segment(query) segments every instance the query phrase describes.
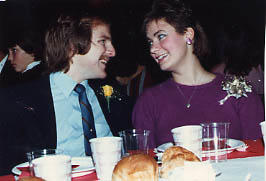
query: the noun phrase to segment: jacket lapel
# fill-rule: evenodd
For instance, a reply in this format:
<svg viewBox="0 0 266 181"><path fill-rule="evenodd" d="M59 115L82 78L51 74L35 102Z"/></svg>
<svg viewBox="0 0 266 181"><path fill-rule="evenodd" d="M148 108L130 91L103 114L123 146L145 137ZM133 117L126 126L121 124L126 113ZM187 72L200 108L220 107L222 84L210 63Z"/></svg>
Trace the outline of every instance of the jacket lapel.
<svg viewBox="0 0 266 181"><path fill-rule="evenodd" d="M103 113L106 120L113 135L116 135L116 132L112 123L110 112L109 112L106 98L104 96L101 88L103 84L104 83L100 80L89 80L88 82L91 88L93 89L98 100L98 101Z"/></svg>
<svg viewBox="0 0 266 181"><path fill-rule="evenodd" d="M18 101L17 99L17 104L20 104L23 110L29 113L26 113L31 116L29 119L30 120L29 125L30 129L35 130L36 135L30 137L31 141L38 147L55 148L57 143L56 126L54 106L51 92L50 85L49 76L45 76L37 81L32 81L32 83L28 84L28 88L22 87L20 96ZM38 91L34 91L34 87L38 87Z"/></svg>

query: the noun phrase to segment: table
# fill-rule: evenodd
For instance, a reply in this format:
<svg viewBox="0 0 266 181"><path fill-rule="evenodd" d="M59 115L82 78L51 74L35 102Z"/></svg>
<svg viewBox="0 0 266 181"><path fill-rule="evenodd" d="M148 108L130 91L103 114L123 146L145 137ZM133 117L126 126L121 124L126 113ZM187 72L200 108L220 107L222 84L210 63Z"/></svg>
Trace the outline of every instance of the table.
<svg viewBox="0 0 266 181"><path fill-rule="evenodd" d="M236 151L236 150L231 153L228 154L228 158L229 160L225 163L221 163L221 169L222 173L220 177L219 175L216 180L219 181L229 181L236 180L245 181L245 178L248 173L251 173L251 178L257 181L263 180L264 174L264 144L261 138L257 140L242 140L247 144L248 148L244 151ZM93 181L97 180L96 172L92 172L94 173L73 179L73 181ZM12 175L0 176L0 181L15 181L14 176L14 175L10 174ZM150 154L153 154L151 149ZM242 174L239 173L242 172Z"/></svg>
<svg viewBox="0 0 266 181"><path fill-rule="evenodd" d="M221 171L221 175L217 177L216 176L216 181L247 181L247 177L251 176L250 177L250 181L264 181L264 156L260 156L258 157L252 157L228 160L228 161L223 163L219 163L219 165L218 170Z"/></svg>

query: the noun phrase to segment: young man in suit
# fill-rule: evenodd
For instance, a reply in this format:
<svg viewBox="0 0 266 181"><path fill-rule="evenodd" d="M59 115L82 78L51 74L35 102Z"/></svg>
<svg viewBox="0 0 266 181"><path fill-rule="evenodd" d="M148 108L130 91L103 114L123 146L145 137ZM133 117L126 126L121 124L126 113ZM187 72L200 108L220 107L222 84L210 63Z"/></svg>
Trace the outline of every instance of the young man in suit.
<svg viewBox="0 0 266 181"><path fill-rule="evenodd" d="M15 33L15 35L10 36L8 42L9 54L8 59L11 63L11 64L15 71L20 73L20 77L13 83L19 83L29 81L34 79L38 79L46 69L46 67L43 58L43 42L42 37L43 37L41 32L35 28L31 28L35 25L31 25L30 27L24 28ZM8 76L7 79L8 81Z"/></svg>
<svg viewBox="0 0 266 181"><path fill-rule="evenodd" d="M91 106L94 119L95 132L97 137L110 136L118 136L118 131L132 128L131 123L131 113L132 107L129 98L119 93L113 85L114 92L109 102L104 95L101 87L106 84L97 79L102 79L106 77L105 67L107 62L115 55L115 50L111 41L110 25L107 20L99 16L89 15L68 15L66 16L60 16L54 24L48 28L45 38L45 55L48 66L49 74L38 79L12 88L1 90L0 94L1 103L5 105L5 108L0 110L1 117L0 124L0 164L0 175L9 173L11 168L17 164L26 161L25 152L42 148L56 148L64 150L64 153L73 156L85 156L84 135L82 121L82 113L79 101L79 95L75 90L76 84L81 84L86 90L87 98ZM10 96L1 96L5 93Z"/></svg>
<svg viewBox="0 0 266 181"><path fill-rule="evenodd" d="M1 81L3 87L8 86L33 80L41 77L46 68L45 64L43 60L43 50L42 35L37 29L31 28L26 28L21 30L20 30L13 35L8 38L8 48L9 52L8 59L14 71L17 72L17 77L11 76L7 73L3 73Z"/></svg>

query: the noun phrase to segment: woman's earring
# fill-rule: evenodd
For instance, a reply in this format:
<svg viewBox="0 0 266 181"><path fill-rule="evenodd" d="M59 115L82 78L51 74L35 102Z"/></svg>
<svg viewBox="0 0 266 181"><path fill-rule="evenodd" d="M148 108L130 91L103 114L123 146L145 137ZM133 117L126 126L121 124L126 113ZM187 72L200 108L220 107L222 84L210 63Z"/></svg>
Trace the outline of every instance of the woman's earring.
<svg viewBox="0 0 266 181"><path fill-rule="evenodd" d="M186 41L187 44L190 45L192 44L192 40L189 38L187 38Z"/></svg>

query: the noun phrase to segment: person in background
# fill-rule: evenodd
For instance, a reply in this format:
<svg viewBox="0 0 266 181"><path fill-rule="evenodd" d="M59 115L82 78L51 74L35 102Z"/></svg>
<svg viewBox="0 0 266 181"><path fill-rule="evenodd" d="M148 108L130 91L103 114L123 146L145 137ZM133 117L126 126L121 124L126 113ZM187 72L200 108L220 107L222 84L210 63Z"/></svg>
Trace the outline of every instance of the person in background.
<svg viewBox="0 0 266 181"><path fill-rule="evenodd" d="M131 62L135 62L135 71L129 71L129 68L127 68L128 64L128 62L124 62L120 61L119 66L124 68L119 70L127 71L128 75L117 75L115 78L119 84L123 87L128 96L132 97L132 99L136 101L138 97L142 94L144 90L148 88L158 84L169 78L168 72L164 72L160 70L159 66L152 62L150 57L144 56L140 56L138 61L134 60L129 60L131 64L134 64ZM120 72L121 74L121 71L117 71L118 73ZM141 60L147 60L145 61L140 61ZM133 67L132 65L130 66Z"/></svg>
<svg viewBox="0 0 266 181"><path fill-rule="evenodd" d="M36 80L21 84L11 88L0 89L1 101L1 105L5 105L1 111L0 132L1 136L0 145L0 175L10 173L12 167L18 164L26 161L25 153L34 149L49 148L56 148L64 151L64 154L74 156L83 156L92 154L84 152L89 147L87 133L91 133L93 137L118 136L119 131L132 128L131 121L131 116L132 106L129 101L127 96L119 93L114 86L100 80L106 78L105 65L116 53L112 43L110 28L110 22L103 16L99 12L85 11L75 9L74 14L72 11L68 11L63 14L53 23L49 27L45 36L45 55L49 73ZM85 114L90 116L89 130L83 132L85 122L83 120ZM105 93L102 86L109 87L112 91ZM87 99L86 110L82 105L83 99ZM83 96L79 95L78 89L84 89Z"/></svg>
<svg viewBox="0 0 266 181"><path fill-rule="evenodd" d="M171 129L186 125L198 125L204 122L230 122L229 138L240 139L257 139L262 137L259 123L264 120L264 111L263 106L259 98L249 86L245 85L245 80L241 80L236 77L232 77L226 80L222 74L215 74L207 71L201 66L201 61L208 57L209 51L207 37L200 23L194 15L187 1L177 0L155 0L153 4L152 9L145 17L143 26L150 48L150 55L159 65L162 70L171 72L172 77L164 82L147 90L138 98L133 111L132 121L135 128L147 129L151 131L149 142L151 149L167 142L173 142L173 138L171 133ZM230 96L229 91L223 90L226 84L223 83L228 83L228 89L232 91L237 89L237 91L241 90L239 94ZM246 86L234 88L234 82L240 83ZM248 96L244 96L241 92L242 91Z"/></svg>
<svg viewBox="0 0 266 181"><path fill-rule="evenodd" d="M144 89L151 85L151 82L149 74L147 74L147 71L144 65L138 65L137 69L135 73L127 77L125 77L117 76L116 79L122 86L126 86L127 95L134 97L134 99L138 99L136 98L142 93Z"/></svg>
<svg viewBox="0 0 266 181"><path fill-rule="evenodd" d="M141 64L137 62L137 68L135 73L133 73L129 76L116 76L116 79L121 85L126 87L126 89L127 95L131 96L136 102L137 99L143 92L146 89L156 85L164 81L169 78L168 72L164 72L159 69L158 65L157 65L152 62L148 62L148 61L144 64ZM150 57L147 57L148 59L150 61Z"/></svg>
<svg viewBox="0 0 266 181"><path fill-rule="evenodd" d="M212 72L220 73L228 75L233 75L244 76L247 80L251 82L254 90L261 98L261 100L264 100L264 79L263 62L263 58L260 53L254 38L250 35L253 33L249 31L249 27L244 25L243 23L235 24L234 21L234 25L228 24L230 25L224 25L219 28L219 32L216 39L216 45L217 47L215 53L219 59L219 63L212 68Z"/></svg>
<svg viewBox="0 0 266 181"><path fill-rule="evenodd" d="M38 31L33 29L25 28L24 30L18 31L14 34L8 38L8 44L9 54L8 58L14 70L19 73L19 76L15 79L8 75L3 75L3 84L7 86L32 80L37 79L41 76L46 69L45 61L44 63L43 58L43 45L42 34Z"/></svg>
<svg viewBox="0 0 266 181"><path fill-rule="evenodd" d="M117 55L111 63L108 66L107 72L109 77L115 78L121 86L124 91L135 100L139 97L145 89L155 85L165 80L167 75L161 71L158 65L154 63L146 50L147 49L146 40L141 31L141 27L145 6L149 7L151 3L145 2L135 3L127 4L126 8L123 4L121 7L128 10L122 14L120 11L113 13L114 25L113 38L117 51ZM122 16L125 21L120 20ZM115 3L110 3L113 4L115 7ZM123 30L120 29L124 26ZM141 7L137 6L141 4Z"/></svg>

